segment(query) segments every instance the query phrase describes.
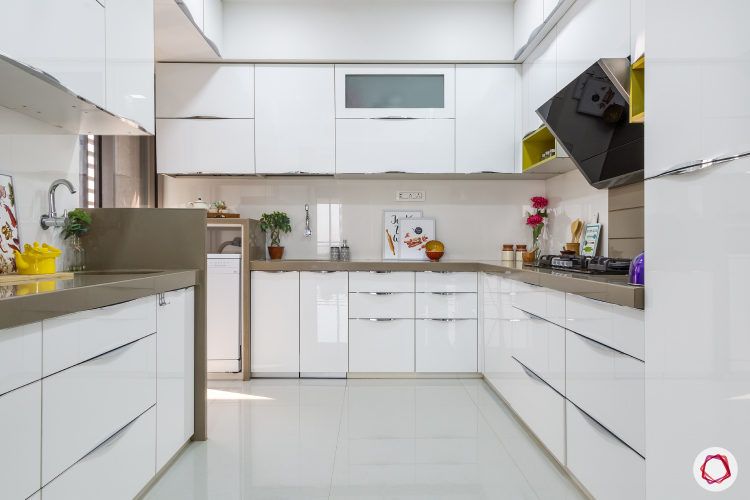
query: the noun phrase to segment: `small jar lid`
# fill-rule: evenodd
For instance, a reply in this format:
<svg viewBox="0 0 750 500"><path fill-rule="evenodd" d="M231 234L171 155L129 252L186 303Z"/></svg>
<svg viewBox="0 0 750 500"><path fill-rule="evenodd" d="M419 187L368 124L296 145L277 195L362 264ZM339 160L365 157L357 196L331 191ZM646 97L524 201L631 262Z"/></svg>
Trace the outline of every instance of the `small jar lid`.
<svg viewBox="0 0 750 500"><path fill-rule="evenodd" d="M503 244L502 246L502 250L505 251L511 251L514 249L514 245L512 244Z"/></svg>
<svg viewBox="0 0 750 500"><path fill-rule="evenodd" d="M521 250L525 251L527 249L527 245L525 244L516 244L516 250Z"/></svg>

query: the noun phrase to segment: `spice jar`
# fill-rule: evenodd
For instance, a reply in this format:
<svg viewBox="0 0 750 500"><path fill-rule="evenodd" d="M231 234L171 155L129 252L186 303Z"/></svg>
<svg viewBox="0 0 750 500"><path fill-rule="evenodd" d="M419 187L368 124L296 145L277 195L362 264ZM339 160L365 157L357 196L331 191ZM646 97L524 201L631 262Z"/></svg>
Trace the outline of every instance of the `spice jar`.
<svg viewBox="0 0 750 500"><path fill-rule="evenodd" d="M514 244L503 244L501 254L501 261L508 263L512 263L515 259Z"/></svg>

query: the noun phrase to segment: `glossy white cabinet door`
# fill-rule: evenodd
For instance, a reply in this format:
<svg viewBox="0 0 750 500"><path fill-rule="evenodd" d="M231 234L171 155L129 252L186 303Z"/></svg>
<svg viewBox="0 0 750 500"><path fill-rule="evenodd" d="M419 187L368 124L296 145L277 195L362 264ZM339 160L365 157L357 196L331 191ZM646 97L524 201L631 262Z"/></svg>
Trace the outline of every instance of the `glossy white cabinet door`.
<svg viewBox="0 0 750 500"><path fill-rule="evenodd" d="M221 54L223 43L223 0L204 0L204 15L203 30L205 37L215 44Z"/></svg>
<svg viewBox="0 0 750 500"><path fill-rule="evenodd" d="M521 129L523 136L537 129L543 123L535 112L539 107L553 97L557 90L555 82L556 77L557 51L557 28L553 28L522 64L522 125Z"/></svg>
<svg viewBox="0 0 750 500"><path fill-rule="evenodd" d="M471 272L416 272L415 290L418 292L476 292L478 288L477 273Z"/></svg>
<svg viewBox="0 0 750 500"><path fill-rule="evenodd" d="M138 123L151 133L155 132L154 110L154 0L108 0L106 6L106 106L109 111Z"/></svg>
<svg viewBox="0 0 750 500"><path fill-rule="evenodd" d="M568 331L566 335L565 353L566 385L566 397L589 414L642 455L645 455L645 366L644 362L609 348L572 332Z"/></svg>
<svg viewBox="0 0 750 500"><path fill-rule="evenodd" d="M354 319L357 318L365 319L406 318L414 318L415 314L415 307L414 305L415 297L413 293L394 292L358 292L350 294L349 301L349 317Z"/></svg>
<svg viewBox="0 0 750 500"><path fill-rule="evenodd" d="M161 63L156 66L156 118L182 118L201 117L224 118L254 118L254 69L252 65L242 64Z"/></svg>
<svg viewBox="0 0 750 500"><path fill-rule="evenodd" d="M165 174L211 173L220 174L251 174L255 173L254 158L254 120L250 119L157 119L156 123L157 131L157 172Z"/></svg>
<svg viewBox="0 0 750 500"><path fill-rule="evenodd" d="M0 331L0 395L7 392L40 379L42 375L42 324L38 322Z"/></svg>
<svg viewBox="0 0 750 500"><path fill-rule="evenodd" d="M282 272L268 272L252 271L251 276L251 301L250 305L251 329L251 373L298 377L300 369L299 358L300 308L300 273L296 271Z"/></svg>
<svg viewBox="0 0 750 500"><path fill-rule="evenodd" d="M477 320L473 319L440 320L418 319L415 323L415 337L416 363L415 368L417 372L432 373L477 373Z"/></svg>
<svg viewBox="0 0 750 500"><path fill-rule="evenodd" d="M522 310L527 313L538 316L548 321L563 327L565 326L566 298L565 293L536 285L516 281L512 283L513 291L511 298L512 305Z"/></svg>
<svg viewBox="0 0 750 500"><path fill-rule="evenodd" d="M451 119L336 119L336 173L372 173L395 172L420 173L453 173L455 162L455 120Z"/></svg>
<svg viewBox="0 0 750 500"><path fill-rule="evenodd" d="M596 499L619 500L637 500L646 498L645 477L646 461L620 441L589 416L568 402L567 407L567 466L574 475ZM694 482L691 474L686 473L684 481L696 494L690 498L705 498L702 491ZM689 471L689 465L693 462L681 465ZM689 498L668 496L663 498Z"/></svg>
<svg viewBox="0 0 750 500"><path fill-rule="evenodd" d="M463 173L489 172L514 173L515 137L515 96L516 78L521 78L516 65L456 65L456 172Z"/></svg>
<svg viewBox="0 0 750 500"><path fill-rule="evenodd" d="M348 272L319 273L313 272L300 272L300 371L302 376L320 374L326 374L330 376L345 376L348 367Z"/></svg>
<svg viewBox="0 0 750 500"><path fill-rule="evenodd" d="M27 1L6 1L2 3L3 16L0 31L0 53L50 74L75 93L100 106L105 108L105 8L95 0L31 0Z"/></svg>
<svg viewBox="0 0 750 500"><path fill-rule="evenodd" d="M54 318L43 321L43 372L46 376L119 347L156 332L156 296L149 296L115 305L80 312Z"/></svg>
<svg viewBox="0 0 750 500"><path fill-rule="evenodd" d="M349 272L349 282L350 292L414 292L415 288L415 272Z"/></svg>
<svg viewBox="0 0 750 500"><path fill-rule="evenodd" d="M45 500L98 500L104 498L115 500L128 500L134 498L153 477L156 470L153 450L156 440L156 407L152 407L122 429L43 488L42 495Z"/></svg>
<svg viewBox="0 0 750 500"><path fill-rule="evenodd" d="M630 26L631 63L635 61L645 53L645 20L646 0L630 0L631 17Z"/></svg>
<svg viewBox="0 0 750 500"><path fill-rule="evenodd" d="M194 433L194 288L165 292L162 303L157 307L157 405L156 410L157 420L156 465L157 469L163 467L169 460Z"/></svg>
<svg viewBox="0 0 750 500"><path fill-rule="evenodd" d="M319 173L335 173L335 125L334 72L333 65L319 65L311 64L299 65L276 64L272 65L255 65L256 117L256 173L292 173L296 172Z"/></svg>
<svg viewBox="0 0 750 500"><path fill-rule="evenodd" d="M467 319L476 319L478 315L477 308L477 293L447 292L421 292L415 294L415 318L451 319L456 318Z"/></svg>
<svg viewBox="0 0 750 500"><path fill-rule="evenodd" d="M15 390L0 397L0 438L3 444L0 450L0 482L3 498L14 499L25 499L40 488L41 440L41 415L42 409L41 382L35 382L31 384Z"/></svg>
<svg viewBox="0 0 750 500"><path fill-rule="evenodd" d="M512 353L520 362L530 369L561 394L565 395L566 364L565 353L565 330L561 327L535 316L524 314L523 320L511 322L512 340Z"/></svg>
<svg viewBox="0 0 750 500"><path fill-rule="evenodd" d="M351 319L349 323L349 372L413 372L415 368L414 351L415 347L414 320L410 319L385 319L381 320Z"/></svg>
<svg viewBox="0 0 750 500"><path fill-rule="evenodd" d="M576 78L585 70L601 58L629 57L630 53L630 0L595 0L591 1L575 2L557 26L557 90L561 89ZM620 21L607 21L616 19Z"/></svg>
<svg viewBox="0 0 750 500"><path fill-rule="evenodd" d="M47 483L107 439L132 420L156 403L156 334L138 341L43 379L42 388L42 484Z"/></svg>
<svg viewBox="0 0 750 500"><path fill-rule="evenodd" d="M750 127L750 99L735 99L736 95L745 95L750 85L750 39L747 35L746 21L750 15L750 3L742 0L727 0L718 4L693 0L666 0L647 3L646 12L648 39L645 105L649 122L645 150L645 177L652 176L687 162L733 155L750 150L750 137L746 132ZM672 106L670 102L685 103L680 106Z"/></svg>
<svg viewBox="0 0 750 500"><path fill-rule="evenodd" d="M514 52L517 52L522 46L526 45L531 34L544 20L544 14L545 0L516 0L514 4Z"/></svg>

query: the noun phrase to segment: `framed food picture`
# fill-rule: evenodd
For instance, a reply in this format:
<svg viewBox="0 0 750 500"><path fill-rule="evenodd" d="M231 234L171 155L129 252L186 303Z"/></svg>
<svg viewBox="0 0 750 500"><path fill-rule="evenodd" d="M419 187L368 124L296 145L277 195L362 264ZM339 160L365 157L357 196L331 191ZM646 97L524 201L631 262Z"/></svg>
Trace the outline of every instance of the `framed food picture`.
<svg viewBox="0 0 750 500"><path fill-rule="evenodd" d="M599 243L601 228L601 224L597 223L585 224L581 254L583 256L587 256L592 257L596 255Z"/></svg>
<svg viewBox="0 0 750 500"><path fill-rule="evenodd" d="M400 220L409 218L422 217L422 211L416 210L385 210L383 217L384 221L383 230L383 247L382 256L383 260L395 260L399 258L398 253L399 243L401 235Z"/></svg>
<svg viewBox="0 0 750 500"><path fill-rule="evenodd" d="M399 259L406 260L428 260L425 249L425 245L431 240L436 239L435 222L435 218L407 218L402 220L400 226L400 236L398 249Z"/></svg>
<svg viewBox="0 0 750 500"><path fill-rule="evenodd" d="M0 274L8 274L16 271L16 266L14 250L20 251L20 245L15 198L13 187L12 176L0 174Z"/></svg>

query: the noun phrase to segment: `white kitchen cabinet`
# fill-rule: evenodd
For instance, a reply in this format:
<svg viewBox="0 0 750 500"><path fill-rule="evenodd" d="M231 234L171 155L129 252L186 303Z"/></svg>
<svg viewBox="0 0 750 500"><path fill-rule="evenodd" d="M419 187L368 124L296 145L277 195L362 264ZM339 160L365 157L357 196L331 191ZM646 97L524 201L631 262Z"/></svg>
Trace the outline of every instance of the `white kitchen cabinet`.
<svg viewBox="0 0 750 500"><path fill-rule="evenodd" d="M466 292L421 292L416 294L415 301L415 318L446 319L477 319L477 294Z"/></svg>
<svg viewBox="0 0 750 500"><path fill-rule="evenodd" d="M12 499L24 499L30 496L40 488L41 441L41 415L42 409L41 382L38 381L0 396L0 438L3 444L0 450L0 482L3 498Z"/></svg>
<svg viewBox="0 0 750 500"><path fill-rule="evenodd" d="M418 118L455 118L455 66L447 64L427 64L415 65L393 64L336 64L335 69L336 109L336 118L387 118L396 117L413 119Z"/></svg>
<svg viewBox="0 0 750 500"><path fill-rule="evenodd" d="M542 24L545 18L545 4L550 0L515 0L514 5L514 53L526 45L533 31Z"/></svg>
<svg viewBox="0 0 750 500"><path fill-rule="evenodd" d="M561 327L533 315L524 314L522 320L511 322L512 348L512 353L514 357L562 395L565 395L566 374L565 343L565 330Z"/></svg>
<svg viewBox="0 0 750 500"><path fill-rule="evenodd" d="M415 368L417 372L434 373L477 373L477 319L416 319L415 324L415 338L416 364Z"/></svg>
<svg viewBox="0 0 750 500"><path fill-rule="evenodd" d="M299 349L300 363L299 369L301 376L318 376L345 377L348 369L348 272L300 272L300 302Z"/></svg>
<svg viewBox="0 0 750 500"><path fill-rule="evenodd" d="M255 65L256 119L256 172L260 174L289 173L299 172L325 174L335 172L335 125L334 76L333 65L306 64L302 65L275 64L271 65Z"/></svg>
<svg viewBox="0 0 750 500"><path fill-rule="evenodd" d="M254 69L252 65L241 64L185 63L161 63L156 66L156 118L186 118L199 117L222 118L254 118Z"/></svg>
<svg viewBox="0 0 750 500"><path fill-rule="evenodd" d="M595 498L611 500L640 500L646 498L646 461L588 415L569 402L567 406L567 467ZM688 471L686 475L690 478L689 466L692 462L687 462ZM692 483L691 488L698 487Z"/></svg>
<svg viewBox="0 0 750 500"><path fill-rule="evenodd" d="M608 0L604 1L576 1L557 25L557 61L556 90L560 90L577 77L600 58L621 58L630 56L630 0Z"/></svg>
<svg viewBox="0 0 750 500"><path fill-rule="evenodd" d="M223 0L204 0L204 11L203 30L204 36L210 40L216 47L221 54L223 44Z"/></svg>
<svg viewBox="0 0 750 500"><path fill-rule="evenodd" d="M156 336L152 335L45 378L42 383L42 485L47 483L114 434L125 425L156 403Z"/></svg>
<svg viewBox="0 0 750 500"><path fill-rule="evenodd" d="M190 15L198 28L202 31L204 30L204 6L205 0L182 0L181 2L187 9Z"/></svg>
<svg viewBox="0 0 750 500"><path fill-rule="evenodd" d="M349 272L349 287L350 292L414 292L415 288L415 272Z"/></svg>
<svg viewBox="0 0 750 500"><path fill-rule="evenodd" d="M108 0L106 6L106 108L112 113L134 121L150 132L155 133L154 113L154 0Z"/></svg>
<svg viewBox="0 0 750 500"><path fill-rule="evenodd" d="M630 22L630 50L631 62L635 61L645 53L645 20L646 0L630 0L630 11L631 15Z"/></svg>
<svg viewBox="0 0 750 500"><path fill-rule="evenodd" d="M455 120L451 119L336 119L336 173L374 173L395 172L418 173L453 173L455 164Z"/></svg>
<svg viewBox="0 0 750 500"><path fill-rule="evenodd" d="M286 376L298 377L300 370L299 359L300 317L300 273L296 271L280 272L272 272L252 271L251 276L251 301L250 305L251 329L251 371L255 376L264 375L281 377Z"/></svg>
<svg viewBox="0 0 750 500"><path fill-rule="evenodd" d="M157 309L156 388L158 399L156 410L156 469L163 467L191 437L194 430L194 288L166 292L161 295Z"/></svg>
<svg viewBox="0 0 750 500"><path fill-rule="evenodd" d="M511 302L513 306L527 313L537 316L562 327L566 326L566 296L564 292L547 288L532 284L519 281L513 281L512 285L513 293L511 297Z"/></svg>
<svg viewBox="0 0 750 500"><path fill-rule="evenodd" d="M546 20L554 10L561 1L562 0L543 0L543 19Z"/></svg>
<svg viewBox="0 0 750 500"><path fill-rule="evenodd" d="M553 97L558 89L556 85L557 61L557 28L553 28L527 58L522 65L522 134L527 134L537 129L543 123L535 112L539 107Z"/></svg>
<svg viewBox="0 0 750 500"><path fill-rule="evenodd" d="M40 379L42 375L42 324L38 322L0 331L0 395L7 392Z"/></svg>
<svg viewBox="0 0 750 500"><path fill-rule="evenodd" d="M254 159L254 120L250 119L156 119L157 133L156 145L157 153L157 172L161 174L254 174L255 170Z"/></svg>
<svg viewBox="0 0 750 500"><path fill-rule="evenodd" d="M30 1L7 1L2 3L3 15L2 29L0 29L0 53L50 74L71 91L101 107L106 107L105 96L105 45L105 8L95 0L34 0Z"/></svg>
<svg viewBox="0 0 750 500"><path fill-rule="evenodd" d="M645 363L590 339L568 331L566 335L565 355L566 379L566 397L585 411L640 454L645 456Z"/></svg>
<svg viewBox="0 0 750 500"><path fill-rule="evenodd" d="M400 319L387 318L383 319L349 319L349 371L354 373L359 372L370 373L385 372L406 373L415 371L415 327L413 319Z"/></svg>
<svg viewBox="0 0 750 500"><path fill-rule="evenodd" d="M476 292L478 291L477 273L471 272L417 272L415 275L415 292L459 293Z"/></svg>
<svg viewBox="0 0 750 500"><path fill-rule="evenodd" d="M49 319L43 321L43 375L47 376L86 360L90 359L156 332L156 296L148 296L142 298L113 305L79 312Z"/></svg>
<svg viewBox="0 0 750 500"><path fill-rule="evenodd" d="M152 407L139 416L44 487L42 493L44 500L97 500L103 498L114 500L128 500L134 498L154 476L155 470L154 448L156 439L156 407Z"/></svg>
<svg viewBox="0 0 750 500"><path fill-rule="evenodd" d="M515 138L515 96L516 78L519 77L516 65L456 65L456 121L455 125L456 143L456 172L461 173L493 172L510 173L514 172Z"/></svg>
<svg viewBox="0 0 750 500"><path fill-rule="evenodd" d="M415 312L415 307L414 302L415 298L413 293L395 292L351 292L349 299L349 318L373 319L396 318L414 318Z"/></svg>

